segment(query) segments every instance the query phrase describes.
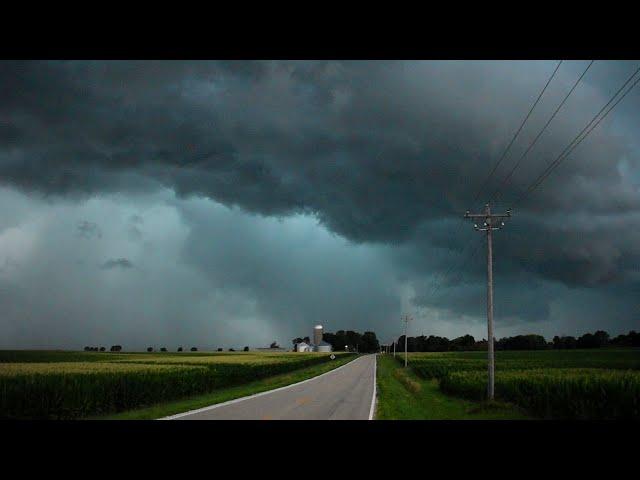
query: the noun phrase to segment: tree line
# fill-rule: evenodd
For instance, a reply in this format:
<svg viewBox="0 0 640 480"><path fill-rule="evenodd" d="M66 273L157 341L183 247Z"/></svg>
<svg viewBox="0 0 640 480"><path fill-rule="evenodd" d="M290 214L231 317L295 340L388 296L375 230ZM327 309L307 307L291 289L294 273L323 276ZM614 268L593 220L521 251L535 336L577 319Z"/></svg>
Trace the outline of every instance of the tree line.
<svg viewBox="0 0 640 480"><path fill-rule="evenodd" d="M103 346L99 347L89 346L85 346L83 351L101 352L105 352L106 348ZM118 345L114 345L110 347L110 352L118 352L122 351L122 346ZM154 347L147 347L146 351L150 353L155 351ZM159 352L166 352L169 350L165 347L161 347ZM192 352L197 352L199 348L195 347L191 347L190 350ZM184 351L183 347L178 347L176 351L178 352L182 352ZM249 350L249 346L245 346L242 350L246 352L250 351ZM217 348L217 352L222 352L224 348ZM232 348L229 348L228 351L233 352L236 350ZM273 343L271 348L276 348L278 347L273 347Z"/></svg>
<svg viewBox="0 0 640 480"><path fill-rule="evenodd" d="M633 330L626 334L622 334L613 338L605 331L599 330L593 333L587 333L579 337L567 336L554 336L552 341L548 342L542 335L532 334L500 338L494 341L494 350L533 350L556 349L584 349L610 347L640 347L640 334ZM477 340L471 335L466 335L449 340L448 338L431 335L427 337L423 335L416 337L407 337L407 351L412 352L472 351L477 350L487 350L487 339ZM397 349L404 351L405 339L403 334L398 339L396 345Z"/></svg>
<svg viewBox="0 0 640 480"><path fill-rule="evenodd" d="M335 333L327 332L323 333L323 340L331 345L334 351L356 351L364 353L371 353L380 351L380 344L374 331L366 331L362 333L350 330L347 331L339 330ZM303 342L310 343L310 338L308 337L299 337L292 340L293 345Z"/></svg>

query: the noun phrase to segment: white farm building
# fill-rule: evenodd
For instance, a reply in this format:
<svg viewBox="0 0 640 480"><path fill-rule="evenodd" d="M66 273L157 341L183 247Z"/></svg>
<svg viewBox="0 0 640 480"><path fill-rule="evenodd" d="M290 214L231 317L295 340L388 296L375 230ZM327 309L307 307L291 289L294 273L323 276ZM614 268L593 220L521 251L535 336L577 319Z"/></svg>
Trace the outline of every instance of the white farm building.
<svg viewBox="0 0 640 480"><path fill-rule="evenodd" d="M304 342L300 342L295 345L295 351L300 352L332 352L332 345L322 340L323 334L323 329L322 325L315 325L314 330L313 341L309 343Z"/></svg>

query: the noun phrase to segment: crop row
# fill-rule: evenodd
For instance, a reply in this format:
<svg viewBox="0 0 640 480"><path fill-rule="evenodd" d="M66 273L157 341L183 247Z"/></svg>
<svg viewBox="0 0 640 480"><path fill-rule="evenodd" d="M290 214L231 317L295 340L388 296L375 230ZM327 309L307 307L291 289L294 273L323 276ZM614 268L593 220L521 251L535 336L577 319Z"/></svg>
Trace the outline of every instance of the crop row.
<svg viewBox="0 0 640 480"><path fill-rule="evenodd" d="M582 352L571 352L558 355L553 352L544 352L547 354L531 356L523 355L496 356L496 372L516 370L535 369L561 369L574 368L640 370L640 351L626 351L610 352L606 355L595 355ZM469 371L486 371L487 367L486 353L482 358L457 355L439 355L414 355L409 357L409 364L418 375L424 378L441 378L452 372ZM402 357L398 356L399 361L403 361Z"/></svg>
<svg viewBox="0 0 640 480"><path fill-rule="evenodd" d="M245 352L191 352L169 353L162 352L144 353L127 352L127 353L63 351L49 350L0 350L0 364L7 363L82 362L102 362L111 361L144 360L150 362L162 361L173 358L188 359L210 359L241 358L284 358L288 357L295 358L299 353Z"/></svg>
<svg viewBox="0 0 640 480"><path fill-rule="evenodd" d="M514 403L543 418L586 419L640 419L640 372L629 370L579 369L552 369L550 370L511 370L497 373L495 383L496 398ZM485 399L486 389L486 374L478 371L460 371L448 373L440 379L440 387L444 392L474 400Z"/></svg>

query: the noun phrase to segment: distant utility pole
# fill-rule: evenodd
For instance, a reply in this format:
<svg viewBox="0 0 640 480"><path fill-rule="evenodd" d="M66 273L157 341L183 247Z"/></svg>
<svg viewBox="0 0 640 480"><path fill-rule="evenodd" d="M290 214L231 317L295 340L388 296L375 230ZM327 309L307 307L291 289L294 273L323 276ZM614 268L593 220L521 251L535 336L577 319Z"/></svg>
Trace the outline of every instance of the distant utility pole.
<svg viewBox="0 0 640 480"><path fill-rule="evenodd" d="M411 319L410 319L409 315L405 315L404 319L405 325L405 360L404 365L406 369L407 366L407 362L408 364L407 357L407 338L408 324Z"/></svg>
<svg viewBox="0 0 640 480"><path fill-rule="evenodd" d="M475 214L471 214L468 210L463 218L480 219L484 219L483 226L479 227L477 223L474 226L475 230L486 232L487 238L487 310L488 332L488 381L487 392L489 400L494 400L494 374L495 370L494 351L493 318L493 286L492 263L492 231L500 229L505 223L500 219L512 217L510 209L504 214L492 214L490 208L489 204L485 204L485 213Z"/></svg>
<svg viewBox="0 0 640 480"><path fill-rule="evenodd" d="M393 353L395 359L396 356L396 342L397 341L393 340Z"/></svg>

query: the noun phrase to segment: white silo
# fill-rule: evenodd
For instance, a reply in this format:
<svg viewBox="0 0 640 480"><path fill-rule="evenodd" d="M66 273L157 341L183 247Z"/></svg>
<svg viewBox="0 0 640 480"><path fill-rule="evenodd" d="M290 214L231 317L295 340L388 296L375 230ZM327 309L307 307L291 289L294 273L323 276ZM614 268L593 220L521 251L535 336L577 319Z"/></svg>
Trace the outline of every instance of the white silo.
<svg viewBox="0 0 640 480"><path fill-rule="evenodd" d="M315 325L314 330L313 341L314 345L319 345L322 343L323 335L323 326L321 325Z"/></svg>

